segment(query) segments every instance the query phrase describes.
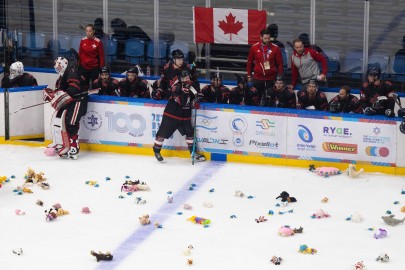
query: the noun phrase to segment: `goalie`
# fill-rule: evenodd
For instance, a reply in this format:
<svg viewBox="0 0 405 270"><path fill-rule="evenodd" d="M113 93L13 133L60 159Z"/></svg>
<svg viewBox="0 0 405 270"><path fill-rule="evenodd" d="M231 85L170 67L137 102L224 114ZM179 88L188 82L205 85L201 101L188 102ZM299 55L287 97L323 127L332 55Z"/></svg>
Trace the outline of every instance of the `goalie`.
<svg viewBox="0 0 405 270"><path fill-rule="evenodd" d="M43 98L45 102L50 102L55 111L52 117L51 127L52 129L53 142L47 148L45 153L48 155L54 155L56 153L62 158L66 158L77 159L79 151L79 142L78 138L79 124L81 117L85 115L87 110L88 92L83 90L83 80L80 74L74 64L69 65L68 60L63 57L58 57L55 61L55 71L60 75L56 82L56 89L45 88L43 91Z"/></svg>

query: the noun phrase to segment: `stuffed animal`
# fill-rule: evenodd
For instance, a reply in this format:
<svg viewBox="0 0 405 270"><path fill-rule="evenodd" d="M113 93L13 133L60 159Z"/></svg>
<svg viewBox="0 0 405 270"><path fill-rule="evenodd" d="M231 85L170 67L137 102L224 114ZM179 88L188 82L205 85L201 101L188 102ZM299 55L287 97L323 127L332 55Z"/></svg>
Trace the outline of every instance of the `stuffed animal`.
<svg viewBox="0 0 405 270"><path fill-rule="evenodd" d="M1 176L0 179L0 184L4 183L5 181L6 183L7 177L5 176Z"/></svg>
<svg viewBox="0 0 405 270"><path fill-rule="evenodd" d="M83 214L90 214L91 212L89 209L89 207L83 207L81 211Z"/></svg>
<svg viewBox="0 0 405 270"><path fill-rule="evenodd" d="M238 197L243 198L245 196L243 192L239 190L235 191L235 197Z"/></svg>
<svg viewBox="0 0 405 270"><path fill-rule="evenodd" d="M315 213L310 217L315 218L321 219L319 218L326 218L330 217L330 215L322 210L323 209L318 209L316 213Z"/></svg>
<svg viewBox="0 0 405 270"><path fill-rule="evenodd" d="M328 203L329 201L330 200L326 197L325 197L320 201L323 203Z"/></svg>
<svg viewBox="0 0 405 270"><path fill-rule="evenodd" d="M281 198L282 203L283 202L287 202L289 203L293 202L297 202L296 198L294 197L290 197L289 193L285 191L281 192L281 194L277 197L275 198L277 199Z"/></svg>
<svg viewBox="0 0 405 270"><path fill-rule="evenodd" d="M359 262L355 264L353 269L356 270L365 270L366 268L362 260L361 262Z"/></svg>
<svg viewBox="0 0 405 270"><path fill-rule="evenodd" d="M191 250L193 250L193 246L192 245L188 245L187 249L182 253L186 256L190 256L191 254Z"/></svg>
<svg viewBox="0 0 405 270"><path fill-rule="evenodd" d="M45 181L47 179L44 177L44 173L43 172L39 172L39 173L34 175L34 178L33 176L34 183L37 183Z"/></svg>
<svg viewBox="0 0 405 270"><path fill-rule="evenodd" d="M37 205L42 206L43 206L44 202L43 204L43 201L38 199L36 202Z"/></svg>
<svg viewBox="0 0 405 270"><path fill-rule="evenodd" d="M334 175L338 175L342 173L341 172L338 168L332 167L318 167L320 168L316 168L313 172L314 172L318 175L326 178L327 177Z"/></svg>
<svg viewBox="0 0 405 270"><path fill-rule="evenodd" d="M70 214L69 211L65 210L61 208L58 208L56 213L58 217L59 216L68 215Z"/></svg>
<svg viewBox="0 0 405 270"><path fill-rule="evenodd" d="M355 214L352 214L351 219L351 221L355 223L359 223L363 221L363 217L357 212L353 213Z"/></svg>
<svg viewBox="0 0 405 270"><path fill-rule="evenodd" d="M381 253L377 259L376 257L376 261L384 262L388 262L389 261L389 257L387 253Z"/></svg>
<svg viewBox="0 0 405 270"><path fill-rule="evenodd" d="M25 173L26 183L28 182L32 182L34 177L35 177L35 171L31 168L29 167L26 174Z"/></svg>
<svg viewBox="0 0 405 270"><path fill-rule="evenodd" d="M186 203L186 204L183 205L183 208L186 210L192 210L192 206L191 205Z"/></svg>
<svg viewBox="0 0 405 270"><path fill-rule="evenodd" d="M385 229L379 228L379 233L375 233L374 236L375 239L381 239L387 237L387 231Z"/></svg>
<svg viewBox="0 0 405 270"><path fill-rule="evenodd" d="M273 256L271 260L269 261L276 265L280 265L282 260L282 259L281 257Z"/></svg>
<svg viewBox="0 0 405 270"><path fill-rule="evenodd" d="M54 209L52 208L50 208L48 212L48 210L45 210L46 217L46 221L52 221L56 219L57 217L57 215Z"/></svg>
<svg viewBox="0 0 405 270"><path fill-rule="evenodd" d="M287 226L283 226L278 230L278 234L281 236L284 236L285 237L294 235L294 230Z"/></svg>
<svg viewBox="0 0 405 270"><path fill-rule="evenodd" d="M193 260L191 259L187 259L187 263L188 265L192 265L193 264Z"/></svg>
<svg viewBox="0 0 405 270"><path fill-rule="evenodd" d="M348 170L347 168L345 171L345 173L351 178L358 178L358 176L364 172L364 169L362 168L357 171L356 168L357 167L353 164L349 164Z"/></svg>
<svg viewBox="0 0 405 270"><path fill-rule="evenodd" d="M12 252L17 255L19 256L23 254L23 252L22 248L15 248L17 249L13 249Z"/></svg>
<svg viewBox="0 0 405 270"><path fill-rule="evenodd" d="M139 217L139 220L142 225L146 225L150 224L150 222L149 215L147 214L145 215L141 215L143 216Z"/></svg>
<svg viewBox="0 0 405 270"><path fill-rule="evenodd" d="M21 215L25 215L25 212L19 209L16 209L15 211L16 215L23 216Z"/></svg>
<svg viewBox="0 0 405 270"><path fill-rule="evenodd" d="M293 231L295 233L303 233L303 227L299 226L301 227L297 229L298 228L294 228Z"/></svg>
<svg viewBox="0 0 405 270"><path fill-rule="evenodd" d="M300 247L299 252L305 254L313 254L317 253L317 250L313 248L309 248L308 246L304 244L305 245L300 245Z"/></svg>
<svg viewBox="0 0 405 270"><path fill-rule="evenodd" d="M265 222L268 220L263 217L265 216L258 216L260 217L254 220L258 223Z"/></svg>
<svg viewBox="0 0 405 270"><path fill-rule="evenodd" d="M92 250L90 253L91 253L91 255L95 256L98 263L101 260L109 261L113 260L113 255L109 252L107 251L106 253L102 253L100 250L99 253L97 253Z"/></svg>

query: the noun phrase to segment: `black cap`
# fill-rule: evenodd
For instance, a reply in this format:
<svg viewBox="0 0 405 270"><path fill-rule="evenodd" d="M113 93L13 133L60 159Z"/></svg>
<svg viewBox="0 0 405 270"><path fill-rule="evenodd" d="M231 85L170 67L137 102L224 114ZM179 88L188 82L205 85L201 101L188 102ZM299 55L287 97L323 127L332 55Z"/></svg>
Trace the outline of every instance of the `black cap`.
<svg viewBox="0 0 405 270"><path fill-rule="evenodd" d="M222 74L221 74L217 72L212 72L210 76L211 81L212 80L218 78L222 80Z"/></svg>
<svg viewBox="0 0 405 270"><path fill-rule="evenodd" d="M317 81L314 79L310 79L307 84L309 85L310 84L315 84L313 85L318 86Z"/></svg>
<svg viewBox="0 0 405 270"><path fill-rule="evenodd" d="M175 49L177 50L173 50L172 53L172 57L173 59L177 59L184 58L184 53L179 49Z"/></svg>
<svg viewBox="0 0 405 270"><path fill-rule="evenodd" d="M276 80L274 81L282 81L284 84L284 77L280 75L278 75L277 77L276 75Z"/></svg>
<svg viewBox="0 0 405 270"><path fill-rule="evenodd" d="M102 69L100 70L100 74L106 73L110 74L110 69L107 67L106 66L102 67Z"/></svg>
<svg viewBox="0 0 405 270"><path fill-rule="evenodd" d="M133 68L129 68L126 73L128 74L129 73L134 73L138 74L139 72L138 68L136 67L131 67Z"/></svg>

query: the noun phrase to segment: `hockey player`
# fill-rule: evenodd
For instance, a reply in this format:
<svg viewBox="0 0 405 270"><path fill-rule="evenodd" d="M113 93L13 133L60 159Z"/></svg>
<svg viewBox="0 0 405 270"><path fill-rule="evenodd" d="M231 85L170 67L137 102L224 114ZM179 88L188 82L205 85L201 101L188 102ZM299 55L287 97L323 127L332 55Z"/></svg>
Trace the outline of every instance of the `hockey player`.
<svg viewBox="0 0 405 270"><path fill-rule="evenodd" d="M297 94L298 101L297 104L297 108L300 109L326 111L328 110L328 102L326 96L324 92L318 91L318 88L316 80L312 79L308 82L306 89L301 89Z"/></svg>
<svg viewBox="0 0 405 270"><path fill-rule="evenodd" d="M62 57L58 57L55 61L55 71L60 75L56 82L55 90L47 88L44 89L43 94L44 101L49 101L55 110L52 119L52 123L53 143L49 145L46 154L52 154L56 151L61 158L66 158L77 159L79 151L79 140L78 138L79 124L81 117L86 114L88 97L87 96L88 92L84 92L83 89L84 80L79 73L76 66L73 64L69 65L68 60Z"/></svg>
<svg viewBox="0 0 405 270"><path fill-rule="evenodd" d="M385 115L389 117L395 116L394 110L395 104L394 92L393 86L391 82L381 80L381 68L373 66L369 68L367 72L367 82L364 82L360 90L360 103L365 115Z"/></svg>
<svg viewBox="0 0 405 270"><path fill-rule="evenodd" d="M26 87L31 86L38 86L37 81L31 74L27 73L24 72L24 67L22 62L17 61L13 63L10 67L10 72L9 74L5 74L4 78L2 79L1 86L3 88Z"/></svg>
<svg viewBox="0 0 405 270"><path fill-rule="evenodd" d="M210 79L212 84L204 86L202 90L201 89L200 100L202 102L216 103L223 104L228 104L229 102L229 98L230 92L229 88L228 88L222 84L222 75L221 75L218 70L217 72L211 73Z"/></svg>
<svg viewBox="0 0 405 270"><path fill-rule="evenodd" d="M360 103L359 99L355 96L351 94L350 95L351 89L347 86L342 86L340 89L339 94L332 99L329 104L329 111L333 113L362 113L363 111L360 105Z"/></svg>
<svg viewBox="0 0 405 270"><path fill-rule="evenodd" d="M191 68L188 64L184 63L184 53L180 50L176 48L171 55L172 59L165 65L162 72L161 77L152 84L152 88L153 88L151 97L156 100L169 99L171 91L171 87L178 81L178 77L182 70L186 70L189 71L191 78L191 82L194 89L199 90L199 84L196 76L195 75L195 67Z"/></svg>
<svg viewBox="0 0 405 270"><path fill-rule="evenodd" d="M296 109L296 96L295 92L287 87L282 76L277 76L273 88L269 89L266 94L267 94L264 100L263 106L268 107L285 108Z"/></svg>
<svg viewBox="0 0 405 270"><path fill-rule="evenodd" d="M110 69L107 67L103 67L100 72L99 78L94 81L93 80L92 86L93 84L93 89L100 89L98 93L100 95L115 96L119 96L119 81L115 79L111 78L111 76Z"/></svg>
<svg viewBox="0 0 405 270"><path fill-rule="evenodd" d="M138 78L139 69L137 67L133 67L129 69L128 69L126 73L127 77L123 79L119 82L120 94L120 96L126 97L143 98L150 98L150 93L148 87L148 83L146 80L142 80L139 76Z"/></svg>
<svg viewBox="0 0 405 270"><path fill-rule="evenodd" d="M257 90L253 85L254 84L248 83L252 86L249 87L246 78L237 74L234 75L237 77L237 86L231 89L229 97L229 104L247 105L258 106L260 103L260 97Z"/></svg>
<svg viewBox="0 0 405 270"><path fill-rule="evenodd" d="M191 112L193 107L197 109L199 108L199 104L197 100L197 92L191 84L190 74L188 70L183 70L179 76L179 81L173 85L171 89L172 91L169 99L164 111L162 121L158 131L157 132L153 149L155 156L158 161L162 162L163 158L160 153L164 140L169 138L177 129L182 136L186 135L186 143L191 154L193 150L194 129L191 123ZM205 157L203 155L195 153L194 157L196 161L205 161Z"/></svg>

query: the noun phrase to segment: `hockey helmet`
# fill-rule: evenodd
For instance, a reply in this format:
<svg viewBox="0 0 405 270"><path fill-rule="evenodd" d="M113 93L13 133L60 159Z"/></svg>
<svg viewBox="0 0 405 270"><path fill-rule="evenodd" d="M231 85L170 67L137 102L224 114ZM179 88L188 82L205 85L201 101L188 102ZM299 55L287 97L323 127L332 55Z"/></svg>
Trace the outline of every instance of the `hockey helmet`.
<svg viewBox="0 0 405 270"><path fill-rule="evenodd" d="M380 78L381 74L381 68L377 66L373 66L368 69L367 74L368 76L372 76L376 78L378 80Z"/></svg>
<svg viewBox="0 0 405 270"><path fill-rule="evenodd" d="M399 128L401 132L401 133L405 134L405 120L403 120L400 125Z"/></svg>
<svg viewBox="0 0 405 270"><path fill-rule="evenodd" d="M338 101L334 101L330 103L329 107L329 111L332 113L338 113L342 111L342 106L341 102Z"/></svg>
<svg viewBox="0 0 405 270"><path fill-rule="evenodd" d="M184 53L179 49L175 49L177 50L173 50L171 54L172 55L172 59L177 59L184 58Z"/></svg>
<svg viewBox="0 0 405 270"><path fill-rule="evenodd" d="M213 72L212 74L211 72L210 79L211 80L213 80L218 78L218 79L222 80L222 74L221 74L218 72Z"/></svg>
<svg viewBox="0 0 405 270"><path fill-rule="evenodd" d="M63 57L59 57L55 60L55 64L54 66L56 73L57 73L61 76L63 76L64 73L69 64L67 59Z"/></svg>
<svg viewBox="0 0 405 270"><path fill-rule="evenodd" d="M399 109L398 110L397 114L398 116L399 117L405 117L405 108L401 108Z"/></svg>
<svg viewBox="0 0 405 270"><path fill-rule="evenodd" d="M247 83L247 79L245 77L238 74L234 74L237 78L237 84L245 84Z"/></svg>
<svg viewBox="0 0 405 270"><path fill-rule="evenodd" d="M185 69L183 69L182 71L181 69L180 76L180 80L183 81L184 81L183 79L188 77L189 78L190 78L190 74L189 70Z"/></svg>
<svg viewBox="0 0 405 270"><path fill-rule="evenodd" d="M279 75L278 76L277 75L275 81L278 82L276 81L280 81L284 83L285 83L284 78L283 76Z"/></svg>
<svg viewBox="0 0 405 270"><path fill-rule="evenodd" d="M128 69L126 73L128 74L129 73L134 73L138 75L139 71L137 67L132 67Z"/></svg>
<svg viewBox="0 0 405 270"><path fill-rule="evenodd" d="M109 76L110 74L110 69L106 66L102 67L102 68L100 72L100 74L107 73L108 73Z"/></svg>
<svg viewBox="0 0 405 270"><path fill-rule="evenodd" d="M14 62L10 67L10 77L9 75L10 80L11 80L23 74L24 72L24 67L22 62L18 61L16 62Z"/></svg>

